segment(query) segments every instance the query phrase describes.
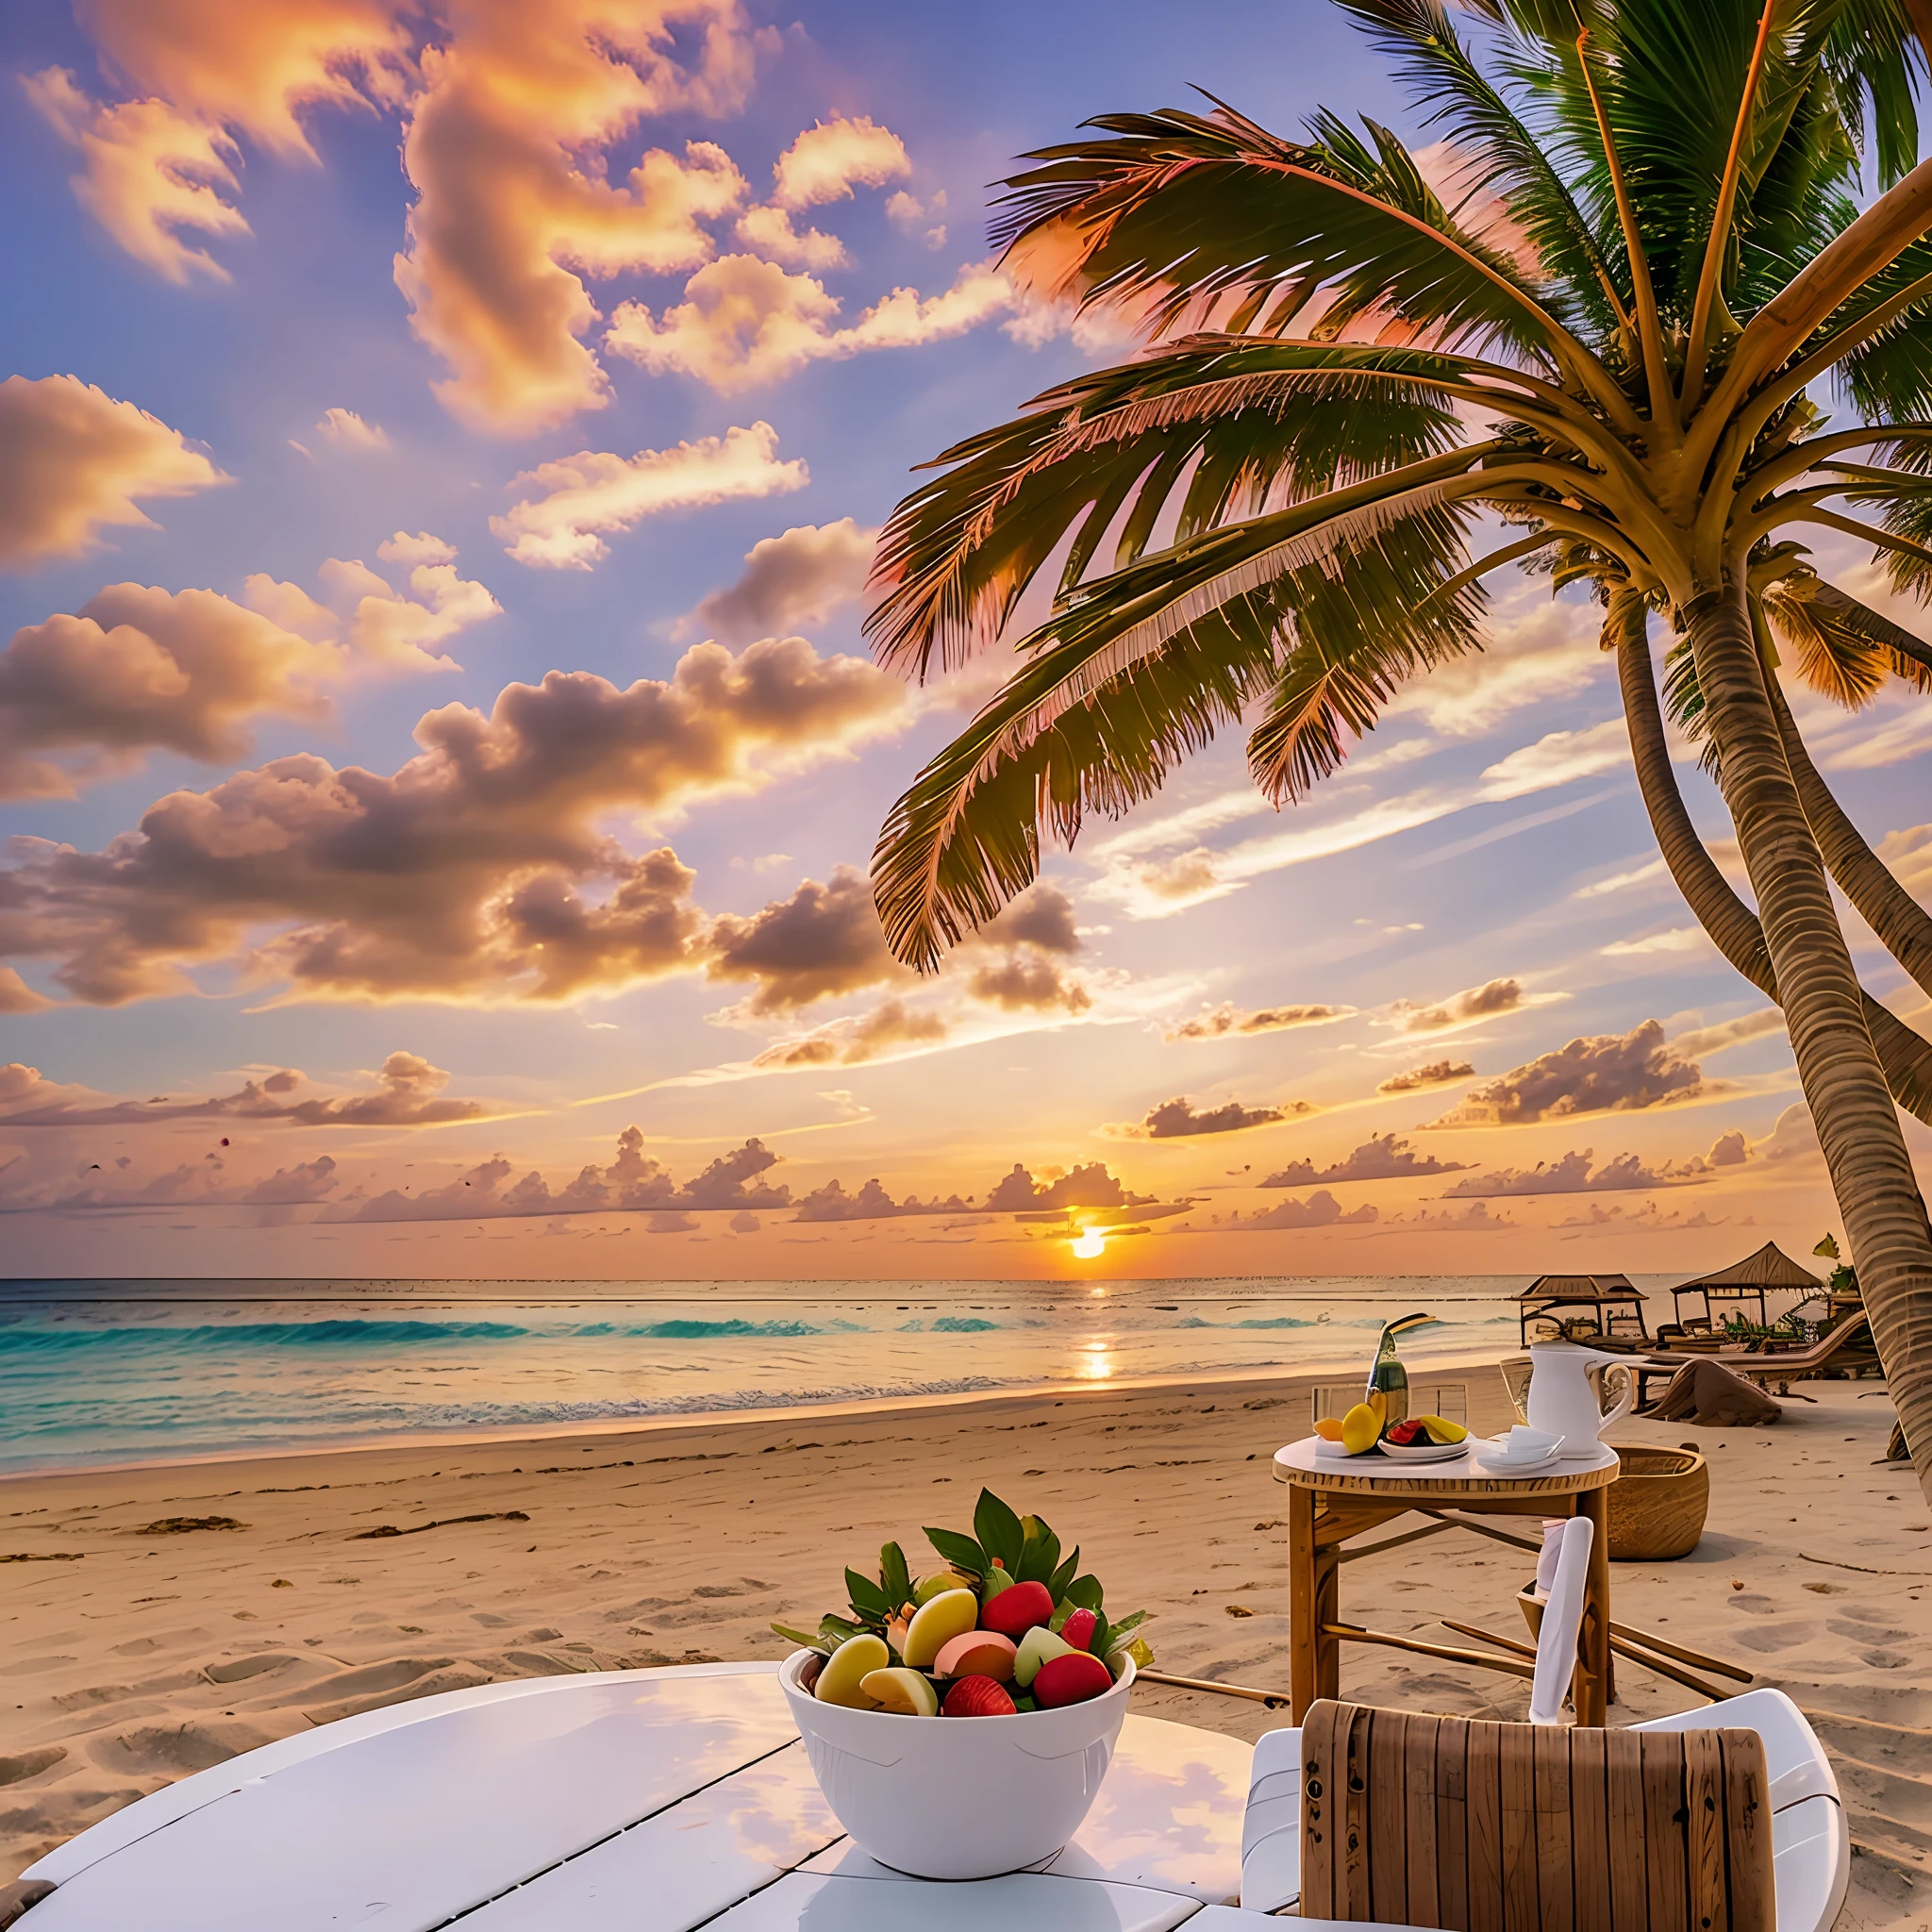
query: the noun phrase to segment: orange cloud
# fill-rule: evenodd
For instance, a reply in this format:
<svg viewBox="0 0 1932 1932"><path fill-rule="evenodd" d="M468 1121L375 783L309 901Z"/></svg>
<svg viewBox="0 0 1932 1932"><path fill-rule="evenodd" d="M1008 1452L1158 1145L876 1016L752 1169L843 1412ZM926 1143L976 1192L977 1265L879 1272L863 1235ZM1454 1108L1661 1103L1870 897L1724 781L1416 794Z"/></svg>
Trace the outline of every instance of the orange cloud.
<svg viewBox="0 0 1932 1932"><path fill-rule="evenodd" d="M250 577L245 607L208 590L169 591L130 583L108 586L74 615L58 613L18 631L0 656L0 797L73 797L77 787L130 770L151 750L167 750L207 763L229 762L249 753L251 722L271 715L316 721L331 710L325 688L361 668L454 668L437 647L467 624L496 613L499 607L483 586L458 578L451 566L418 566L410 575L416 597L403 596L361 565L330 558L322 571L337 608L317 603L293 585Z"/></svg>
<svg viewBox="0 0 1932 1932"><path fill-rule="evenodd" d="M99 854L28 840L0 879L0 957L56 958L55 977L77 1001L109 1005L188 991L187 968L233 963L242 983L279 987L282 999L548 1001L615 990L698 964L707 923L690 899L694 876L668 848L635 857L601 828L611 812L667 811L707 792L753 788L893 726L904 714L904 688L858 658L824 658L796 639L758 643L736 657L713 643L688 651L668 681L640 680L623 691L594 675L552 673L539 686L507 686L490 715L458 704L425 714L415 730L421 752L390 775L298 755L237 774L207 792L175 791Z"/></svg>
<svg viewBox="0 0 1932 1932"><path fill-rule="evenodd" d="M239 8L221 0L77 0L75 15L100 50L104 65L136 98L101 104L84 92L70 71L56 67L23 78L30 98L83 159L74 184L76 198L128 254L176 283L198 272L226 280L226 272L205 251L180 240L183 230L211 237L248 233L248 223L229 198L239 193L237 132L286 156L315 158L298 114L316 106L349 107L398 102L411 76L409 7L388 0L287 0Z"/></svg>
<svg viewBox="0 0 1932 1932"><path fill-rule="evenodd" d="M804 459L777 460L777 433L761 421L661 451L644 450L627 460L610 453L583 452L546 463L515 478L511 488L525 487L529 492L506 514L491 518L491 530L514 559L531 565L588 570L609 554L601 533L626 531L647 517L669 510L787 492L802 488L810 480Z"/></svg>
<svg viewBox="0 0 1932 1932"><path fill-rule="evenodd" d="M1432 1124L1443 1126L1513 1125L1593 1112L1633 1110L1669 1105L1697 1096L1706 1090L1698 1063L1680 1055L1674 1042L1666 1042L1660 1022L1651 1018L1624 1035L1580 1037L1503 1074L1467 1094L1461 1103Z"/></svg>
<svg viewBox="0 0 1932 1932"><path fill-rule="evenodd" d="M876 528L860 528L850 516L827 525L793 526L779 536L761 540L744 556L745 570L733 584L704 598L678 628L684 635L704 631L728 643L818 627L827 621L834 611L861 595L877 534Z"/></svg>
<svg viewBox="0 0 1932 1932"><path fill-rule="evenodd" d="M849 866L835 867L828 885L808 877L787 899L770 902L752 917L722 916L712 925L705 972L714 981L756 980L756 991L732 1014L733 1018L763 1018L793 1011L809 1003L891 980L911 980L913 975L895 960L884 940L868 878Z"/></svg>
<svg viewBox="0 0 1932 1932"><path fill-rule="evenodd" d="M802 132L774 164L774 189L773 199L780 208L796 210L852 197L854 184L876 187L910 174L910 164L901 139L865 117L837 117Z"/></svg>
<svg viewBox="0 0 1932 1932"><path fill-rule="evenodd" d="M683 107L715 114L740 106L752 79L753 38L735 0L454 0L445 40L423 55L424 86L405 131L404 163L419 195L394 271L417 333L452 369L438 392L456 414L482 430L524 436L607 404L609 380L582 339L599 316L585 281L629 270L691 269L710 258L714 246L701 224L738 206L747 186L723 149L693 142L681 157L650 150L620 187L604 177L601 157L646 117ZM679 62L679 42L696 49L688 66Z"/></svg>
<svg viewBox="0 0 1932 1932"><path fill-rule="evenodd" d="M876 187L910 174L910 163L900 138L868 119L839 117L803 131L774 165L774 189L771 204L749 208L736 225L739 238L769 259L820 271L847 265L848 256L840 239L810 227L801 235L792 226L791 214L808 208L852 197L855 185Z"/></svg>
<svg viewBox="0 0 1932 1932"><path fill-rule="evenodd" d="M119 401L70 375L57 375L35 380L16 375L0 383L0 567L20 569L57 558L77 556L93 546L103 526L157 527L134 499L189 494L231 480L175 430L130 402Z"/></svg>
<svg viewBox="0 0 1932 1932"><path fill-rule="evenodd" d="M963 268L949 290L925 299L910 287L894 290L845 328L834 325L841 305L813 275L790 274L777 264L742 254L725 256L701 269L685 284L685 300L656 316L645 305L627 301L616 310L604 340L609 348L657 374L686 374L726 394L778 381L816 359L842 358L869 350L915 346L961 334L1016 308L1017 296L1007 277L987 263Z"/></svg>
<svg viewBox="0 0 1932 1932"><path fill-rule="evenodd" d="M296 1070L279 1069L228 1094L195 1100L106 1101L83 1089L64 1088L43 1080L37 1070L15 1062L0 1069L0 1128L134 1126L197 1119L286 1121L306 1125L416 1126L478 1119L489 1110L478 1101L441 1097L452 1075L417 1054L399 1050L390 1054L379 1071L363 1076L375 1082L373 1090L358 1093L291 1099L306 1077Z"/></svg>

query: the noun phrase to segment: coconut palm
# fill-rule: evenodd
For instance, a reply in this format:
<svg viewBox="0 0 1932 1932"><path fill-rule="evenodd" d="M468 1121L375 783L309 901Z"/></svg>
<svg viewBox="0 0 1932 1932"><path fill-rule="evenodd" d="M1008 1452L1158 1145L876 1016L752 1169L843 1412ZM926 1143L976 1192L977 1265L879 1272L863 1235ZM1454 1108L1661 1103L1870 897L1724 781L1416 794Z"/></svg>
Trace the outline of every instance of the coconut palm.
<svg viewBox="0 0 1932 1932"><path fill-rule="evenodd" d="M1229 108L1105 117L1007 182L997 232L1009 271L1038 290L1128 319L1147 340L1139 358L1056 387L1016 418L947 451L883 534L870 631L881 660L924 676L1000 640L1040 573L1059 564L1049 614L1017 641L1017 671L898 802L874 856L876 899L894 950L923 969L1036 877L1043 836L1071 841L1090 811L1117 814L1155 792L1180 758L1243 721L1254 778L1277 802L1297 800L1340 766L1405 683L1480 648L1486 578L1512 565L1591 591L1620 671L1641 788L1673 874L1726 957L1780 1005L1922 1485L1932 1494L1932 1241L1893 1101L1932 1121L1932 1048L1863 993L1832 905L1832 875L1920 983L1932 986L1932 926L1835 805L1797 737L1782 677L1857 707L1891 678L1932 685L1932 645L1821 575L1801 538L1822 530L1868 541L1902 593L1932 595L1932 162L1915 165L1920 1L1467 0L1461 29L1441 0L1340 0L1409 89L1434 142L1416 153L1386 127L1317 112L1299 140L1272 133ZM1703 746L1736 829L1757 909L1739 901L1695 834L1672 777L1650 646L1654 623L1666 636L1666 702Z"/></svg>

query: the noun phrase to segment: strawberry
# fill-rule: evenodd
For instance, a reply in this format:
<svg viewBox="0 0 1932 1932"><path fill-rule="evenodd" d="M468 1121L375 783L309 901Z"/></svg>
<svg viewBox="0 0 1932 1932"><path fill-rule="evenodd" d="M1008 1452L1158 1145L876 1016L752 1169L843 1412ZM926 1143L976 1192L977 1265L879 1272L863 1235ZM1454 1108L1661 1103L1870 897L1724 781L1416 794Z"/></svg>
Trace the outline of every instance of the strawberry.
<svg viewBox="0 0 1932 1932"><path fill-rule="evenodd" d="M990 1676L972 1674L957 1678L947 1691L941 1707L942 1717L1003 1716L1015 1714L1015 1703L1005 1688Z"/></svg>
<svg viewBox="0 0 1932 1932"><path fill-rule="evenodd" d="M1078 1651L1089 1651L1099 1621L1094 1611L1084 1607L1076 1607L1069 1613L1058 1634L1064 1641Z"/></svg>

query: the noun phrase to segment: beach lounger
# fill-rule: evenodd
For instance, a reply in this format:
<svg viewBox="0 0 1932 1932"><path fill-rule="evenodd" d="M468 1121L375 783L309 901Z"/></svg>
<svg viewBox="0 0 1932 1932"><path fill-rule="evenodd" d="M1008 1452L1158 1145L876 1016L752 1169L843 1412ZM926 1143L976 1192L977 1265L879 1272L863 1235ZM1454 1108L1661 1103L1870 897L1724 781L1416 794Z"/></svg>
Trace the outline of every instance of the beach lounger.
<svg viewBox="0 0 1932 1932"><path fill-rule="evenodd" d="M1539 1637L1530 1724L1497 1725L1318 1703L1307 1726L1266 1733L1256 1745L1242 1841L1241 1906L1269 1914L1296 1909L1312 1918L1407 1919L1421 1925L1559 1924L1568 1932L1829 1932L1848 1892L1850 1842L1838 1787L1824 1749L1800 1709L1778 1690L1761 1689L1623 1731L1559 1728L1562 1689L1574 1663L1590 1540L1565 1534ZM1740 1820L1751 1801L1770 1809L1770 1832L1762 1861L1746 1822L1739 1823L1738 1870L1725 1865L1728 1905L1714 1916L1705 1894L1692 1895L1690 1845L1655 1807L1694 1777L1711 1799L1706 1819L1729 1821L1734 1775ZM1314 1848L1308 1839L1334 1816L1311 1817L1304 1793L1329 1755L1360 1750L1355 1736L1361 1725L1375 1762L1352 1772L1385 1807L1344 1818L1348 1856L1338 1858L1332 1836ZM1536 1857L1514 1865L1505 1826L1513 1811L1536 1840ZM1383 1858L1404 1864L1399 1895L1391 1869L1374 1888L1376 1821L1382 1821ZM1701 1858L1730 1855L1727 1835L1707 1836L1696 1845ZM1479 1808L1469 1796L1479 1762L1494 1807ZM1651 1736L1700 1740L1662 1754L1641 1740ZM1408 1821L1409 1795L1427 1790L1439 1800ZM1754 1902L1768 1883L1771 1911ZM1477 1896L1477 1874L1491 1896Z"/></svg>
<svg viewBox="0 0 1932 1932"><path fill-rule="evenodd" d="M1757 1383L1776 1385L1781 1393L1790 1382L1834 1371L1858 1372L1878 1364L1868 1315L1859 1312L1846 1316L1807 1349L1769 1354L1724 1352L1721 1357L1724 1366L1739 1375ZM1658 1354L1637 1367L1639 1392L1637 1414L1644 1415L1657 1406L1648 1385L1659 1378L1669 1379L1695 1354Z"/></svg>

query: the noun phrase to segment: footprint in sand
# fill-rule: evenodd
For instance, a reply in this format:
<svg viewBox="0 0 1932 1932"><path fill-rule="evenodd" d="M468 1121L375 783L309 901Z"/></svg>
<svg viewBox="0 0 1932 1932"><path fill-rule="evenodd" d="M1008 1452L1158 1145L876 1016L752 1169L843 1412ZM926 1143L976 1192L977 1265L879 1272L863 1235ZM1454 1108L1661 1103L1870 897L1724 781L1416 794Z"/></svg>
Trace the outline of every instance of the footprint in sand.
<svg viewBox="0 0 1932 1932"><path fill-rule="evenodd" d="M142 1726L97 1738L88 1744L89 1757L101 1768L125 1774L158 1774L172 1778L205 1770L271 1740L268 1734L251 1724L231 1721Z"/></svg>

